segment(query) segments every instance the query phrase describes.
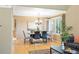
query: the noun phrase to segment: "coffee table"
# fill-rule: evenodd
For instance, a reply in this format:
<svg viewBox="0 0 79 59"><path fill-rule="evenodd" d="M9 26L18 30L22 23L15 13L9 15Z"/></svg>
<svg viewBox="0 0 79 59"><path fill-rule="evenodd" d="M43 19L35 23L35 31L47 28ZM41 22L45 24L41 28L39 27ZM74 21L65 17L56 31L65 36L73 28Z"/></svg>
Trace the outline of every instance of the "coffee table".
<svg viewBox="0 0 79 59"><path fill-rule="evenodd" d="M70 51L66 50L64 50L63 51L62 46L51 46L50 49L50 54L79 54L79 51L73 50L71 49Z"/></svg>
<svg viewBox="0 0 79 59"><path fill-rule="evenodd" d="M54 53L55 54L63 54L65 52L62 50L62 46L51 46L50 49L50 54Z"/></svg>

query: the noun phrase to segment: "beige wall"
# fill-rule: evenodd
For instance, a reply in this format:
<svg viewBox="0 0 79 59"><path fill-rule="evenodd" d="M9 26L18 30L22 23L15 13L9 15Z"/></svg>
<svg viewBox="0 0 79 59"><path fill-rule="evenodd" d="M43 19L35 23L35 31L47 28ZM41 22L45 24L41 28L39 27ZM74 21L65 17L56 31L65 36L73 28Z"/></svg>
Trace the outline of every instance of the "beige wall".
<svg viewBox="0 0 79 59"><path fill-rule="evenodd" d="M11 8L0 8L0 25L2 25L0 28L0 53L11 53L12 39L12 34L11 36L12 28L12 19Z"/></svg>
<svg viewBox="0 0 79 59"><path fill-rule="evenodd" d="M16 32L16 38L19 39L23 39L24 38L23 35L23 30L26 31L27 29L27 21L24 16L19 16L21 17L17 16L14 16L14 19L16 19L16 30L15 28Z"/></svg>
<svg viewBox="0 0 79 59"><path fill-rule="evenodd" d="M66 19L66 24L70 26L73 26L73 31L72 31L75 35L79 35L79 6L72 6L67 10Z"/></svg>
<svg viewBox="0 0 79 59"><path fill-rule="evenodd" d="M16 38L19 39L24 39L23 30L26 34L26 38L27 36L27 26L28 22L32 22L36 19L34 17L24 16L14 16L14 19L16 19L16 30L15 28L16 32Z"/></svg>

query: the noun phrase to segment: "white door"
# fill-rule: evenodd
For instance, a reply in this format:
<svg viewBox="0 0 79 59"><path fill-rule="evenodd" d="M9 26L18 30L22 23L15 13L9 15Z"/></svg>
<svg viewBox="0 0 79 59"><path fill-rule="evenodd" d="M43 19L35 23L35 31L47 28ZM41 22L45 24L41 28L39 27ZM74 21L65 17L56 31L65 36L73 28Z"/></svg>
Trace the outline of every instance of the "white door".
<svg viewBox="0 0 79 59"><path fill-rule="evenodd" d="M7 53L11 53L11 46L12 42L11 44L12 40L12 34L11 36L12 28L12 22L11 24L12 20L12 17L11 8L4 8L0 7L0 55L2 53L3 54Z"/></svg>

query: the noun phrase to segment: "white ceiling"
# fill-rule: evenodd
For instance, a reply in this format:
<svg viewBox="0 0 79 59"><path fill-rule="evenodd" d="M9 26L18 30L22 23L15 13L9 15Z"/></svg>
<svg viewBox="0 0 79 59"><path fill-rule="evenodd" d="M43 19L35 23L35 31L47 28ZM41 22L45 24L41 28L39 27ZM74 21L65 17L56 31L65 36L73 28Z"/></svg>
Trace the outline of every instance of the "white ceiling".
<svg viewBox="0 0 79 59"><path fill-rule="evenodd" d="M42 17L55 16L63 13L67 13L66 12L65 10L60 10L50 9L38 8L31 7L19 6L14 6L13 9L13 15L16 16L38 16Z"/></svg>
<svg viewBox="0 0 79 59"><path fill-rule="evenodd" d="M62 10L66 10L72 5L23 5L21 6L29 7L42 8L51 9Z"/></svg>
<svg viewBox="0 0 79 59"><path fill-rule="evenodd" d="M12 8L12 6L10 5L0 5L0 8Z"/></svg>

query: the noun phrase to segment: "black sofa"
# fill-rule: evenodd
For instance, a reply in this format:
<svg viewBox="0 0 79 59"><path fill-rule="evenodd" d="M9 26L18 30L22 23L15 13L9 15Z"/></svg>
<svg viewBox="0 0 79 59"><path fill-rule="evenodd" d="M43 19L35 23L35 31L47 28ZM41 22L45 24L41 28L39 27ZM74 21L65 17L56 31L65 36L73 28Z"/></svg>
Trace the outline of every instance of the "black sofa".
<svg viewBox="0 0 79 59"><path fill-rule="evenodd" d="M65 48L68 47L74 50L79 51L79 43L75 43L74 40L74 36L69 36L69 39L65 41L67 42L64 43Z"/></svg>

